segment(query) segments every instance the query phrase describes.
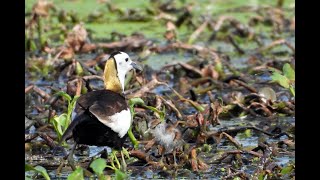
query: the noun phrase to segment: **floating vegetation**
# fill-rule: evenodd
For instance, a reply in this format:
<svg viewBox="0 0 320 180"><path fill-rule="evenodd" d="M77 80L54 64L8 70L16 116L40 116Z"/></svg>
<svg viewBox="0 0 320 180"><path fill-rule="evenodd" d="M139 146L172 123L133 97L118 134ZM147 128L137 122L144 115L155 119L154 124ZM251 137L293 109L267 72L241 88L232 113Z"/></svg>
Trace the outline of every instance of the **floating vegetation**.
<svg viewBox="0 0 320 180"><path fill-rule="evenodd" d="M44 178L49 179L61 178L74 179L125 179L132 178L149 179L166 178L208 179L295 179L295 14L294 10L295 2L290 0L260 1L192 1L188 0L166 1L159 0L141 1L117 1L109 0L87 1L61 1L34 0L26 2L25 23L25 173L26 179ZM71 121L72 112L78 97L92 91L104 89L103 72L107 58L113 51L122 51L128 53L132 59L144 66L143 72L128 72L125 82L125 95L132 115L133 121L122 151L112 151L107 147L80 145L75 149L75 169L71 169L66 156L75 142L68 138L60 147L58 143Z"/></svg>

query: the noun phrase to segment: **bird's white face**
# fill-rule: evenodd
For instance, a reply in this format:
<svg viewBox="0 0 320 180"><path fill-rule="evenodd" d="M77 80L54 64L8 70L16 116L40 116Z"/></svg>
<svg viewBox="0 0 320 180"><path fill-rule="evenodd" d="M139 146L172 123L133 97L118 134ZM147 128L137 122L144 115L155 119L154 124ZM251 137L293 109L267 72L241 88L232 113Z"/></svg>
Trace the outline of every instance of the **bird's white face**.
<svg viewBox="0 0 320 180"><path fill-rule="evenodd" d="M120 52L120 53L115 55L114 58L116 62L117 66L118 75L121 74L125 74L131 70L132 68L133 70L132 61L128 55L129 54L123 53L125 52Z"/></svg>
<svg viewBox="0 0 320 180"><path fill-rule="evenodd" d="M131 59L128 55L129 54L122 52L116 53L113 57L116 63L116 65L117 75L121 84L122 88L123 91L124 89L124 85L125 77L128 72L133 69L140 70L140 71L143 69L134 62Z"/></svg>

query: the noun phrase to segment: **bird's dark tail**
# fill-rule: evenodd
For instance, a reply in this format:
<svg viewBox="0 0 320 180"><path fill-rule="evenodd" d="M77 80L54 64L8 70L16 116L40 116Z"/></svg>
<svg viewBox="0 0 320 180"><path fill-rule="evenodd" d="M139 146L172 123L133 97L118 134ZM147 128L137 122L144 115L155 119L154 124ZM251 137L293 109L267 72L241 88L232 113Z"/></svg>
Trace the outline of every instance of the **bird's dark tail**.
<svg viewBox="0 0 320 180"><path fill-rule="evenodd" d="M86 115L83 113L81 114L74 119L68 127L67 129L62 136L59 142L59 144L60 146L63 141L64 143L64 141L72 136L72 132L73 130L76 126L78 124L85 120L87 117L87 115Z"/></svg>

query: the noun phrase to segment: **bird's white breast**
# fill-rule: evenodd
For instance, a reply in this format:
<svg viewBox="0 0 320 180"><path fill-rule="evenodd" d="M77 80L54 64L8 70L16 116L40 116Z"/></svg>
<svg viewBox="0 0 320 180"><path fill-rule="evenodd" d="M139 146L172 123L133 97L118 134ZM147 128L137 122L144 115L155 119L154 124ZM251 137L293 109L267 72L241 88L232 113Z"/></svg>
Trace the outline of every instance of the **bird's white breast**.
<svg viewBox="0 0 320 180"><path fill-rule="evenodd" d="M131 114L129 109L125 110L124 110L118 113L116 113L108 118L108 120L101 120L99 119L101 122L111 128L113 131L118 133L120 138L121 138L126 134L130 127L132 122L131 119Z"/></svg>
<svg viewBox="0 0 320 180"><path fill-rule="evenodd" d="M105 118L100 117L96 115L95 115L100 122L101 122L112 129L114 132L118 133L120 138L121 138L126 134L130 127L132 122L131 117L130 109L126 109L128 110L123 110L120 112L108 117L107 119ZM75 112L75 109L73 109L71 117L72 122L78 114Z"/></svg>

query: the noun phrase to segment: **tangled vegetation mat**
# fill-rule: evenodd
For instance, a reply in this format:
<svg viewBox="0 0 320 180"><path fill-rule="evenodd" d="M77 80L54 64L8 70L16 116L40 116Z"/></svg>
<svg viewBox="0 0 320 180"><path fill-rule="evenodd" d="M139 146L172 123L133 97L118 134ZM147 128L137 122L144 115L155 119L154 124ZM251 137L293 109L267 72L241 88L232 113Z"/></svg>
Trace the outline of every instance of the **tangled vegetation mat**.
<svg viewBox="0 0 320 180"><path fill-rule="evenodd" d="M169 179L173 178L200 179L295 179L295 12L295 2L291 0L205 0L201 1L179 0L148 0L142 1L116 0L75 0L37 1L26 1L25 16L25 173L26 179L146 179ZM116 157L112 157L108 147L80 146L76 149L75 158L78 169L72 170L62 153L53 153L61 136L70 122L70 116L76 100L81 94L104 88L102 77L104 66L103 57L118 50L128 53L132 59L143 65L144 69L141 73L131 73L127 76L125 94L133 114L132 133L125 143L125 163L120 161L120 152ZM165 154L163 159L159 153L164 149L154 138L152 132L147 131L149 122L160 119L165 126L173 128L181 133L178 138L181 145L173 147L178 162L175 166L173 158L173 150ZM62 145L68 152L73 144L72 139ZM105 149L108 151L108 158L98 154Z"/></svg>

